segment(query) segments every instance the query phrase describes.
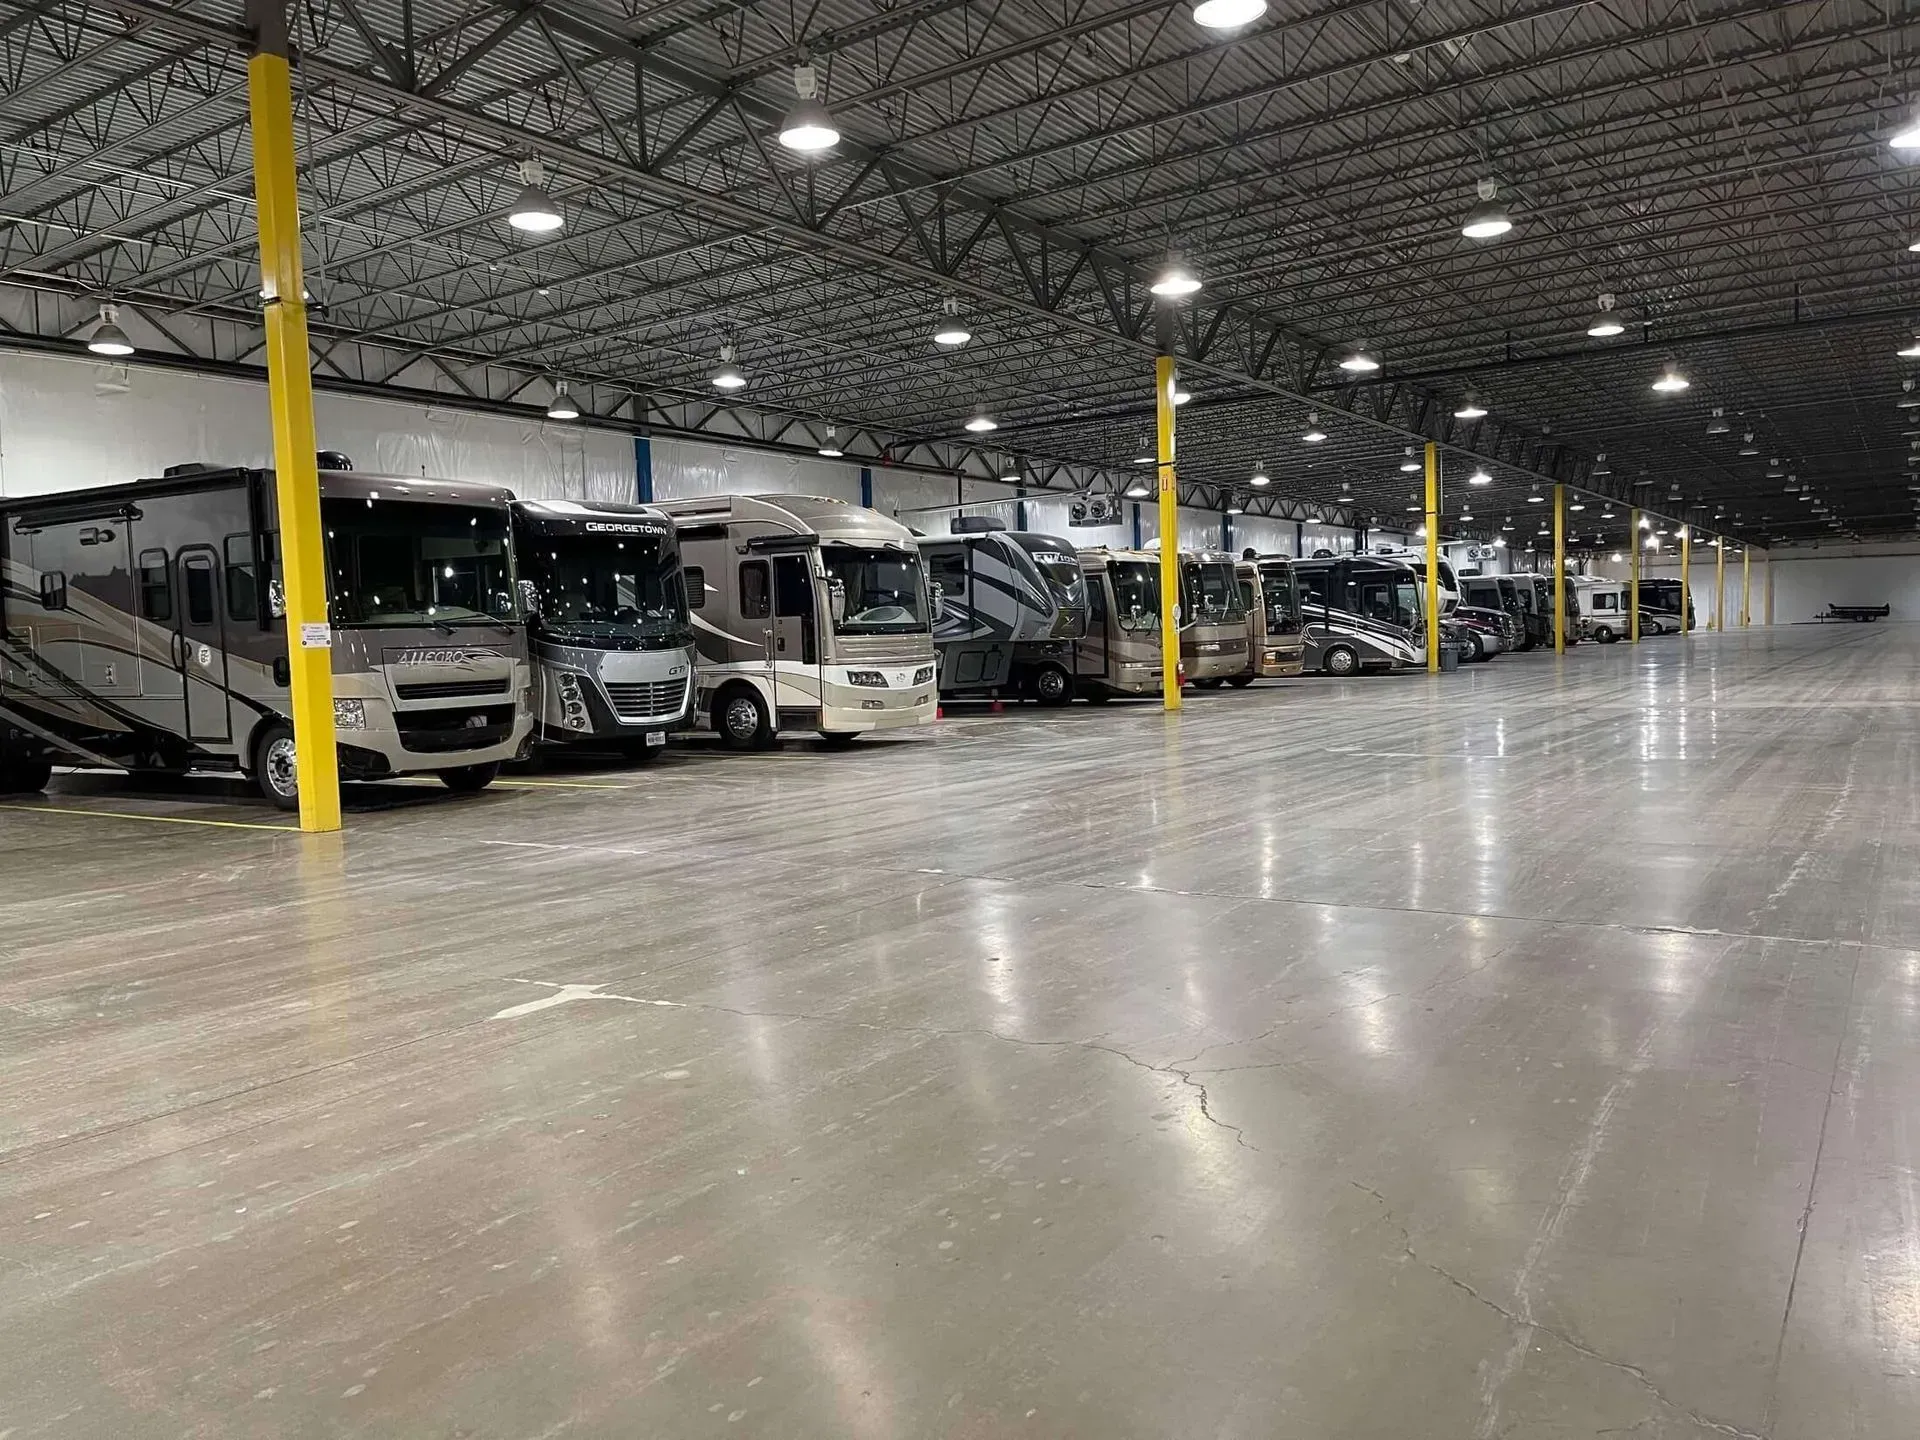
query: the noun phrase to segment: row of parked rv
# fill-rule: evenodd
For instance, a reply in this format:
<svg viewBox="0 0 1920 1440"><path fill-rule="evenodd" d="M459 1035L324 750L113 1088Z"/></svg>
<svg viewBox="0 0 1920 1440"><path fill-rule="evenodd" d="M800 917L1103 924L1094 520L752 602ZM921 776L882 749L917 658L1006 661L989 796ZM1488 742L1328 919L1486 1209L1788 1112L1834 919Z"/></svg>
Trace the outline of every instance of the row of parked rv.
<svg viewBox="0 0 1920 1440"><path fill-rule="evenodd" d="M369 476L326 453L320 477L338 751L346 779L433 773L455 790L479 790L536 743L612 745L645 762L679 729L707 727L740 749L806 730L834 743L935 718L938 696L1023 694L1047 705L1161 691L1160 559L961 519L950 536L922 537L875 511L815 497L719 495L643 506L520 499L496 486ZM0 792L41 789L55 764L178 773L193 768L245 772L276 805L297 805L284 598L277 572L276 494L272 472L190 465L153 480L0 504ZM1181 554L1180 653L1186 680L1207 689L1312 670L1334 675L1425 665L1424 558L1407 554L1275 557ZM1446 636L1472 659L1551 642L1551 584L1535 576L1458 577L1442 563Z"/></svg>

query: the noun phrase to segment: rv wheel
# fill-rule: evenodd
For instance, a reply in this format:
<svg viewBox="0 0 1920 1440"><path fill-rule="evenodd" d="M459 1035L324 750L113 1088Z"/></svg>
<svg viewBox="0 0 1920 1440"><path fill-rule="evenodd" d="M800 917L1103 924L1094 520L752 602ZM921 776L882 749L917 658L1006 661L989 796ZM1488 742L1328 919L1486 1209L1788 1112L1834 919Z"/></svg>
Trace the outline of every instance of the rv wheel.
<svg viewBox="0 0 1920 1440"><path fill-rule="evenodd" d="M438 777L448 789L457 793L476 793L488 787L498 776L500 768L498 761L447 769L438 772Z"/></svg>
<svg viewBox="0 0 1920 1440"><path fill-rule="evenodd" d="M253 749L253 777L263 796L280 810L297 810L299 803L295 743L292 728L285 722L276 720L262 726L256 736Z"/></svg>
<svg viewBox="0 0 1920 1440"><path fill-rule="evenodd" d="M1323 671L1328 675L1338 677L1352 676L1358 669L1358 656L1349 646L1337 645L1328 650L1323 659Z"/></svg>
<svg viewBox="0 0 1920 1440"><path fill-rule="evenodd" d="M1032 690L1037 703L1043 706L1058 706L1067 704L1073 697L1073 682L1067 672L1058 665L1049 664L1043 666L1034 673L1031 682Z"/></svg>
<svg viewBox="0 0 1920 1440"><path fill-rule="evenodd" d="M1616 636L1610 627L1601 626L1594 631L1593 637L1598 643L1605 644L1614 643Z"/></svg>
<svg viewBox="0 0 1920 1440"><path fill-rule="evenodd" d="M34 793L43 790L51 778L52 766L48 762L20 760L0 763L0 794L21 794Z"/></svg>
<svg viewBox="0 0 1920 1440"><path fill-rule="evenodd" d="M1237 688L1244 688L1251 685L1255 677L1250 673L1241 673L1227 678L1227 683Z"/></svg>
<svg viewBox="0 0 1920 1440"><path fill-rule="evenodd" d="M745 750L760 747L771 737L772 729L766 706L756 690L747 686L738 686L720 694L716 701L712 717L714 729L730 748Z"/></svg>
<svg viewBox="0 0 1920 1440"><path fill-rule="evenodd" d="M1487 658L1478 632L1469 630L1467 636L1463 660L1469 663L1479 662Z"/></svg>

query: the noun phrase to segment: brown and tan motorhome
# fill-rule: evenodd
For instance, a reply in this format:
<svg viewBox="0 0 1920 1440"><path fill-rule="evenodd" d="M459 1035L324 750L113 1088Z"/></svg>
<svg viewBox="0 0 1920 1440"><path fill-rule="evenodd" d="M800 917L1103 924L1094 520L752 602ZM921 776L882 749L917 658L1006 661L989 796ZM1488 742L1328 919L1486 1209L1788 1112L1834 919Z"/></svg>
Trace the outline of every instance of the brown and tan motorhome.
<svg viewBox="0 0 1920 1440"><path fill-rule="evenodd" d="M847 743L868 732L927 724L937 716L931 600L912 531L875 511L829 498L777 495L726 495L655 502L677 527L698 655L696 718L738 749L768 744L782 731L812 730L831 742Z"/></svg>
<svg viewBox="0 0 1920 1440"><path fill-rule="evenodd" d="M180 773L194 768L245 772L277 806L297 807L285 617L277 563L277 507L273 472L188 465L152 480L0 503L0 790L38 790L56 765ZM531 720L527 639L517 600L508 518L509 491L492 485L387 477L325 467L320 475L337 738L342 777L361 780L430 772L458 791L482 788L530 742Z"/></svg>
<svg viewBox="0 0 1920 1440"><path fill-rule="evenodd" d="M1233 557L1223 553L1182 551L1179 557L1181 580L1180 656L1188 678L1197 687L1212 689L1229 682L1247 667L1249 650L1246 615Z"/></svg>
<svg viewBox="0 0 1920 1440"><path fill-rule="evenodd" d="M1229 682L1242 687L1257 678L1282 678L1300 675L1303 671L1304 643L1301 610L1290 557L1264 556L1237 562L1236 570L1247 615L1248 662Z"/></svg>
<svg viewBox="0 0 1920 1440"><path fill-rule="evenodd" d="M1150 552L1101 548L1077 551L1086 586L1088 613L1085 636L1074 644L1076 690L1096 703L1118 695L1160 694L1163 674L1160 622L1160 557Z"/></svg>

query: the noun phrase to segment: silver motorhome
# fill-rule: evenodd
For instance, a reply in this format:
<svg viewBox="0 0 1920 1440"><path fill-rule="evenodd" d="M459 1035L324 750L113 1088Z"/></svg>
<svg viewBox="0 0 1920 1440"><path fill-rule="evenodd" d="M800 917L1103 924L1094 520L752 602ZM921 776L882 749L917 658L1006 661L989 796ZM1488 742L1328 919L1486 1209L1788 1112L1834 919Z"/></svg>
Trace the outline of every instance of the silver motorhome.
<svg viewBox="0 0 1920 1440"><path fill-rule="evenodd" d="M40 789L54 764L178 773L195 768L244 771L282 808L297 806L286 627L277 555L278 529L274 475L271 471L181 466L154 480L0 503L0 789ZM326 468L320 475L338 750L342 777L354 780L433 772L454 790L479 790L528 745L530 673L512 566L506 490L490 485L396 478Z"/></svg>
<svg viewBox="0 0 1920 1440"><path fill-rule="evenodd" d="M928 590L915 540L907 528L872 510L825 498L794 495L719 495L658 503L678 530L698 656L696 717L738 749L769 743L780 731L809 730L843 744L871 731L927 724L936 717L935 661Z"/></svg>
<svg viewBox="0 0 1920 1440"><path fill-rule="evenodd" d="M633 505L567 500L516 501L512 507L514 553L531 634L534 665L534 710L540 737L554 743L585 742L615 745L632 759L643 762L660 753L670 732L690 725L694 698L695 649L674 521L660 510Z"/></svg>
<svg viewBox="0 0 1920 1440"><path fill-rule="evenodd" d="M919 538L919 549L942 601L933 623L941 694L984 693L1010 689L1047 705L1065 704L1074 696L1075 643L1087 633L1087 586L1072 542L1046 534L1008 530L999 522L978 517L955 519L953 535Z"/></svg>
<svg viewBox="0 0 1920 1440"><path fill-rule="evenodd" d="M1075 676L1077 689L1090 701L1104 701L1115 695L1159 695L1164 687L1160 628L1160 556L1148 552L1091 548L1077 552L1087 588L1088 618L1085 637L1075 645Z"/></svg>
<svg viewBox="0 0 1920 1440"><path fill-rule="evenodd" d="M1390 670L1426 664L1423 587L1410 565L1393 558L1360 555L1296 560L1294 570L1301 593L1306 646L1305 669L1346 677L1362 670Z"/></svg>

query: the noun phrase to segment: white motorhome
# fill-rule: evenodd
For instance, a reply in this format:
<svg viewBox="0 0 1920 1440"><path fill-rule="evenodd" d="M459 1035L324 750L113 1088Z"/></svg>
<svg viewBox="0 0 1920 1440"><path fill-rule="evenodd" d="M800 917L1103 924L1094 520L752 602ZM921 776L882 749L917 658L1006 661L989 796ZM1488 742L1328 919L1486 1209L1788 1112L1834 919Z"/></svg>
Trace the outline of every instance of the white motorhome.
<svg viewBox="0 0 1920 1440"><path fill-rule="evenodd" d="M1606 644L1630 638L1632 630L1629 586L1624 582L1593 577L1568 577L1578 593L1578 607L1582 632L1599 643Z"/></svg>
<svg viewBox="0 0 1920 1440"><path fill-rule="evenodd" d="M785 731L813 730L832 743L849 743L867 732L926 724L937 716L931 604L919 552L909 529L874 511L829 498L778 494L714 496L654 503L677 527L698 657L696 718L737 749L763 746Z"/></svg>

